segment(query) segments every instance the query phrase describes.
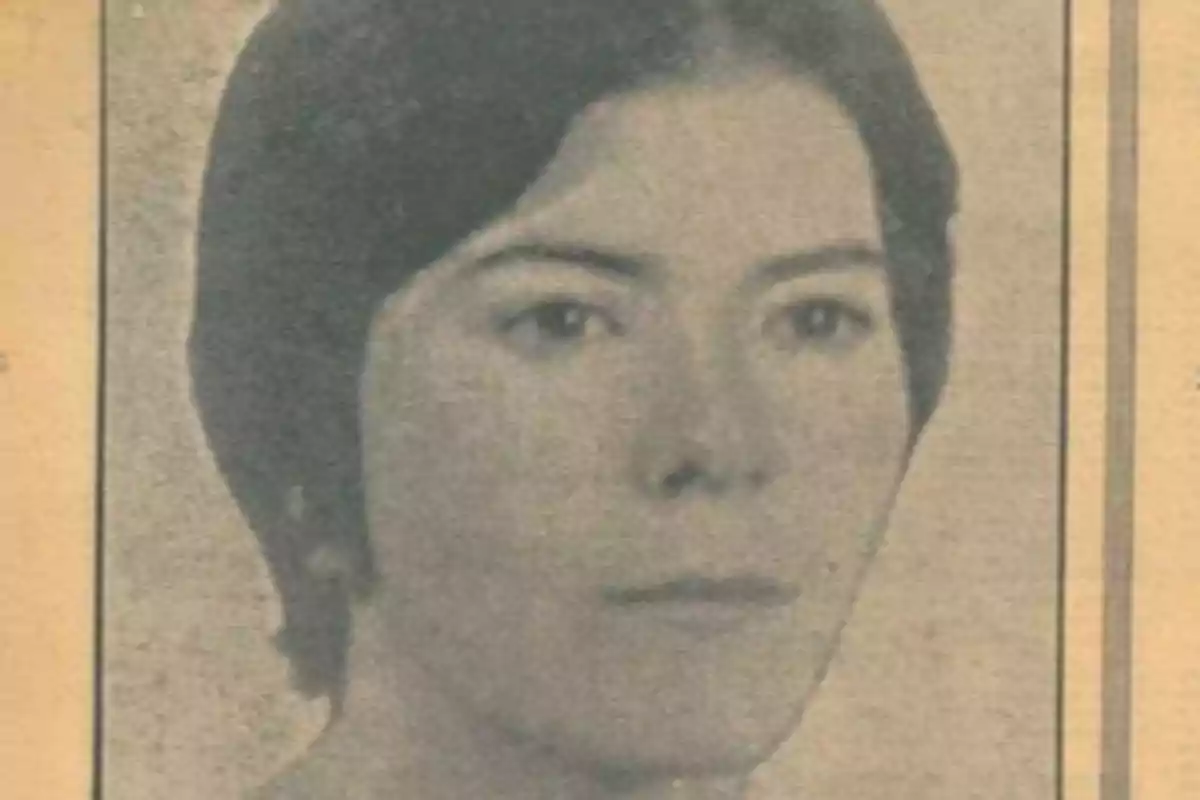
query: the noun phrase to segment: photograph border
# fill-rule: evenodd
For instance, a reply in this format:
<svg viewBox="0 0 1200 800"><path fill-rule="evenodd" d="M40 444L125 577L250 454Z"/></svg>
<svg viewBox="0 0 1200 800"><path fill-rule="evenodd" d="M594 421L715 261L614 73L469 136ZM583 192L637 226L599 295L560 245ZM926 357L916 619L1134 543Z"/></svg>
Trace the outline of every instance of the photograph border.
<svg viewBox="0 0 1200 800"><path fill-rule="evenodd" d="M1062 0L1062 72L1060 129L1062 134L1060 290L1060 364L1058 448L1057 581L1055 680L1055 800L1076 800L1067 796L1065 757L1067 730L1064 699L1066 695L1066 595L1068 554L1067 515L1068 469L1070 445L1071 305L1072 257L1072 139L1075 43L1073 32L1077 0ZM100 350L100 384L98 418L100 448L97 460L97 529L95 686L104 687L104 506L103 502L105 393L103 389L107 251L105 244L108 192L107 142L108 36L108 0L100 0L101 149ZM1111 661L1123 642L1128 647L1126 600L1121 592L1105 591L1104 717L1105 749L1102 759L1107 766L1103 773L1116 781L1129 770L1112 761L1122 740L1127 742L1127 701L1121 706L1121 676L1129 672ZM94 800L103 800L104 770L104 692L95 692ZM1119 64L1115 59L1120 15L1112 13L1110 25L1110 46L1114 55L1110 71L1110 125L1125 118L1117 115L1125 109L1115 101L1115 95L1127 82L1117 75ZM1129 528L1114 510L1110 498L1107 516L1106 547L1110 556L1126 541L1125 531ZM1112 467L1113 459L1125 457L1125 450L1109 449L1108 497L1128 484L1128 469ZM1110 446L1115 420L1125 419L1115 411L1126 398L1110 391L1107 409ZM1110 285L1125 273L1123 264L1114 269L1114 253L1110 253ZM1137 0L1111 0L1113 8L1136 6ZM1121 208L1110 210L1110 243L1117 242L1111 227ZM1105 790L1099 800L1117 800L1126 796ZM1113 175L1118 168L1117 148L1110 148ZM1110 303L1109 327L1124 320L1114 317Z"/></svg>

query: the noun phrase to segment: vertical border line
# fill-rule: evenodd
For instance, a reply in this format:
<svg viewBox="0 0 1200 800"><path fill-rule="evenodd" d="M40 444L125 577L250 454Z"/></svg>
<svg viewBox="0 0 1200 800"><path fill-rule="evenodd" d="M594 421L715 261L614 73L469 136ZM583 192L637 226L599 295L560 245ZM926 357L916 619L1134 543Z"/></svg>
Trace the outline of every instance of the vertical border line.
<svg viewBox="0 0 1200 800"><path fill-rule="evenodd" d="M1070 406L1071 302L1072 249L1072 153L1071 148L1074 76L1074 0L1063 0L1063 78L1061 99L1062 105L1061 221L1060 340L1058 502L1058 551L1057 578L1054 768L1053 778L1055 797L1064 800L1066 793L1066 720L1068 529Z"/></svg>
<svg viewBox="0 0 1200 800"><path fill-rule="evenodd" d="M98 55L97 74L98 128L97 225L97 338L96 371L97 380L94 512L95 516L94 577L93 612L94 616L93 663L93 729L92 798L101 800L103 792L104 748L104 679L105 517L106 391L107 350L106 345L108 282L107 262L108 244L108 98L108 5L107 0L96 0L98 10L97 33Z"/></svg>
<svg viewBox="0 0 1200 800"><path fill-rule="evenodd" d="M1134 472L1136 437L1136 387L1138 135L1138 0L1112 0L1110 26L1109 123L1110 127L1107 265L1107 402L1106 413L1103 652L1102 683L1101 800L1127 800L1131 797L1132 625L1132 584L1134 553Z"/></svg>

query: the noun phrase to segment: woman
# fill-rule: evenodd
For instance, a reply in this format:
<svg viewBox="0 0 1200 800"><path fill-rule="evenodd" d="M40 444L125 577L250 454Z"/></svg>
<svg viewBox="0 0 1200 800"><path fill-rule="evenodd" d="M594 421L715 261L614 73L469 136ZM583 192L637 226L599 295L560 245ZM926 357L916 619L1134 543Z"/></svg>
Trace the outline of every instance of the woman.
<svg viewBox="0 0 1200 800"><path fill-rule="evenodd" d="M291 0L258 27L233 72L213 140L201 221L196 317L190 344L196 396L216 458L264 549L286 612L280 639L301 690L330 698L331 724L306 758L265 793L270 798L738 797L748 776L794 729L831 659L919 434L934 409L946 374L951 260L946 228L957 203L954 162L906 55L881 11L865 0L659 0L651 4L578 0Z"/></svg>

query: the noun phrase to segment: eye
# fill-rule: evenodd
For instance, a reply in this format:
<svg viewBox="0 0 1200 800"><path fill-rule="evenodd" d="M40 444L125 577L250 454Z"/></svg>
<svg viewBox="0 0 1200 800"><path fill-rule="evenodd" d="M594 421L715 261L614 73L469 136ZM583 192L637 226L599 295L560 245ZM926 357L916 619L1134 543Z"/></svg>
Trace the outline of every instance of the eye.
<svg viewBox="0 0 1200 800"><path fill-rule="evenodd" d="M782 349L790 350L813 347L844 349L855 345L868 336L874 327L874 318L870 311L846 301L835 298L810 298L784 307L771 314L764 323L764 334Z"/></svg>
<svg viewBox="0 0 1200 800"><path fill-rule="evenodd" d="M522 351L536 355L580 345L586 340L597 337L619 335L622 331L620 324L600 307L568 298L558 298L539 302L500 319L498 330L509 344Z"/></svg>

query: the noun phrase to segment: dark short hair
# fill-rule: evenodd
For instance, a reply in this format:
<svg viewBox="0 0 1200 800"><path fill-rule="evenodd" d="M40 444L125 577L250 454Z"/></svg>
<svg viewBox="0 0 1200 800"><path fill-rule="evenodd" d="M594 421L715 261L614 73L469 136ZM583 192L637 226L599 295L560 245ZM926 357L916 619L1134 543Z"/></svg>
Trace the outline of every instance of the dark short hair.
<svg viewBox="0 0 1200 800"><path fill-rule="evenodd" d="M287 0L252 33L229 80L211 143L200 218L195 316L189 344L195 399L217 462L260 542L285 610L280 639L301 690L341 699L353 596L367 592L374 575L364 516L357 390L370 321L384 299L466 236L510 208L554 157L573 118L600 98L686 66L703 16L714 14L745 43L768 48L779 63L814 80L853 118L871 163L915 432L922 428L937 402L947 369L952 261L947 227L956 208L957 178L952 155L904 48L881 10L871 0L711 0L703 10L695 0ZM305 566L313 550L332 542L353 560L349 581L316 577ZM292 486L304 486L304 524L286 521L285 497Z"/></svg>

